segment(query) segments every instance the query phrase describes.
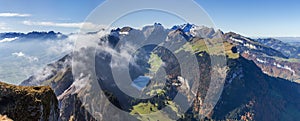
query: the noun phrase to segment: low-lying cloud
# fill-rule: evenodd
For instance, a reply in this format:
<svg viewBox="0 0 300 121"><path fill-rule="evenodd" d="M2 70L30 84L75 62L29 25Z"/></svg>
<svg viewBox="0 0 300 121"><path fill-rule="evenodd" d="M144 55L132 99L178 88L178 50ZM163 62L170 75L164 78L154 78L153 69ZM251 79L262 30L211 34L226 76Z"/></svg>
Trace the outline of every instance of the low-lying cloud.
<svg viewBox="0 0 300 121"><path fill-rule="evenodd" d="M15 38L5 38L1 40L0 39L0 43L9 42L13 41L18 39L18 37L13 37Z"/></svg>

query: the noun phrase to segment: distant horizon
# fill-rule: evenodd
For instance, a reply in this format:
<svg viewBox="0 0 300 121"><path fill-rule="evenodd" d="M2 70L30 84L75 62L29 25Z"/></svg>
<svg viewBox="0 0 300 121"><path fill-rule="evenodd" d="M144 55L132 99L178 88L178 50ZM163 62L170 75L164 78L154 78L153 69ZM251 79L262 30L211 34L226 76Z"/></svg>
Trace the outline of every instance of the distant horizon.
<svg viewBox="0 0 300 121"><path fill-rule="evenodd" d="M258 0L245 1L235 0L224 1L214 0L192 0L202 7L212 20L216 28L226 32L232 31L250 37L300 37L299 29L300 25L299 23L300 19L299 15L300 11L299 7L300 1L294 0L287 1L285 0L279 0L275 1L267 0L262 1ZM64 33L72 33L79 29L91 12L100 5L104 3L105 0L77 1L66 0L64 1L55 0L35 1L31 0L23 1L18 1L10 0L8 1L0 1L0 32L27 32L32 30L39 31L43 31L52 30ZM154 18L150 16L138 17L125 20L129 23L139 24L148 20L150 21ZM170 2L166 1L159 1L169 6L180 6L178 7L183 10L187 9L179 7L183 6L177 4L181 2ZM131 6L130 1L126 2L122 2L122 4L117 4L113 7L118 8L125 6ZM186 13L190 16L199 16L199 10L192 13ZM166 24L173 24L179 22L173 18L172 20L168 20ZM156 15L155 19L167 20L163 16ZM92 23L87 23L89 28L98 28ZM138 22L135 18L143 19ZM117 3L122 0L113 0ZM138 4L133 6L139 6ZM106 17L102 18L106 20Z"/></svg>

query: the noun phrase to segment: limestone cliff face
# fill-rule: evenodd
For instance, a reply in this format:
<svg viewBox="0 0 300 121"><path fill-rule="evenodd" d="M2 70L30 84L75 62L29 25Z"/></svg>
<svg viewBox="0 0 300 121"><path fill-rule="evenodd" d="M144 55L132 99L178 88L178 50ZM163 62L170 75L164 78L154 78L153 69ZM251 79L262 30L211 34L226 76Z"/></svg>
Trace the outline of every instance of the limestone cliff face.
<svg viewBox="0 0 300 121"><path fill-rule="evenodd" d="M51 88L47 86L25 87L27 86L16 86L0 82L0 114L5 115L13 120L18 121L57 121L59 116L58 102L55 94Z"/></svg>

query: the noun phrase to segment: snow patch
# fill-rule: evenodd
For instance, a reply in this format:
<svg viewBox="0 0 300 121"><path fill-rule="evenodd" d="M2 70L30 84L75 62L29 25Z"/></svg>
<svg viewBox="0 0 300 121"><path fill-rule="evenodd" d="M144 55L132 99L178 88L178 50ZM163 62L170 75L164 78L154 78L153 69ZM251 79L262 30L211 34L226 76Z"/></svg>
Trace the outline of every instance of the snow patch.
<svg viewBox="0 0 300 121"><path fill-rule="evenodd" d="M256 58L257 61L261 63L266 63L264 64L269 63L265 60L262 60L258 58Z"/></svg>
<svg viewBox="0 0 300 121"><path fill-rule="evenodd" d="M275 62L272 64L278 68L284 69L288 70L294 74L295 74L295 71L290 67L285 65L281 65Z"/></svg>
<svg viewBox="0 0 300 121"><path fill-rule="evenodd" d="M247 43L243 45L251 49L256 49L258 48L254 45Z"/></svg>
<svg viewBox="0 0 300 121"><path fill-rule="evenodd" d="M242 40L237 39L232 37L230 37L231 40L236 42L243 43L245 42Z"/></svg>
<svg viewBox="0 0 300 121"><path fill-rule="evenodd" d="M248 41L253 41L245 37L240 37Z"/></svg>
<svg viewBox="0 0 300 121"><path fill-rule="evenodd" d="M128 32L119 32L120 35L128 35L130 33Z"/></svg>
<svg viewBox="0 0 300 121"><path fill-rule="evenodd" d="M247 50L243 52L246 54L250 54L251 53Z"/></svg>
<svg viewBox="0 0 300 121"><path fill-rule="evenodd" d="M179 82L182 84L180 88L186 90L190 90L190 87L188 83L188 80L187 80L180 76L177 77Z"/></svg>

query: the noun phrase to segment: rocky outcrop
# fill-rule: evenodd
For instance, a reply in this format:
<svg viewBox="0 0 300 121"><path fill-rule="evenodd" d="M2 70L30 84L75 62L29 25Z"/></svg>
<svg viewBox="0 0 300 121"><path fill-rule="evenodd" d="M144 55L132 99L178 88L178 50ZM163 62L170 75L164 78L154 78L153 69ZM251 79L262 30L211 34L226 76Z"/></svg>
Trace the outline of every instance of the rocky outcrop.
<svg viewBox="0 0 300 121"><path fill-rule="evenodd" d="M4 116L0 115L0 121L13 121L13 120L9 118L5 115Z"/></svg>
<svg viewBox="0 0 300 121"><path fill-rule="evenodd" d="M46 86L37 86L33 87L21 86L17 86L4 83L0 82L0 114L5 115L13 120L18 121L57 121L59 116L58 102L56 97L53 91L50 87Z"/></svg>

